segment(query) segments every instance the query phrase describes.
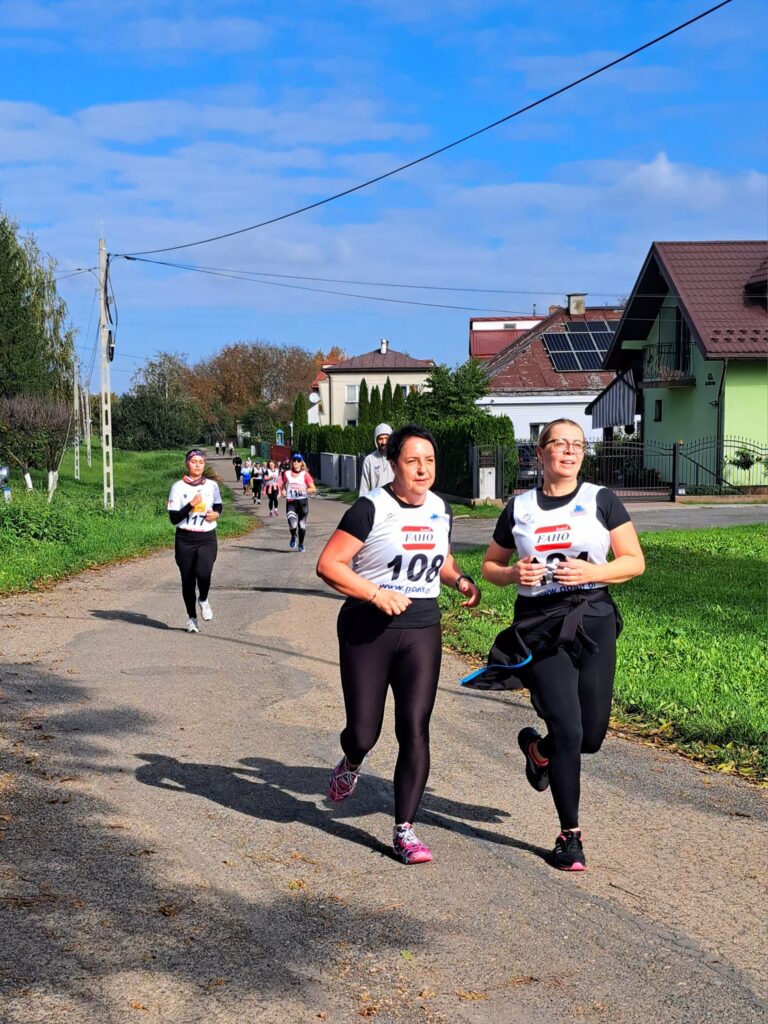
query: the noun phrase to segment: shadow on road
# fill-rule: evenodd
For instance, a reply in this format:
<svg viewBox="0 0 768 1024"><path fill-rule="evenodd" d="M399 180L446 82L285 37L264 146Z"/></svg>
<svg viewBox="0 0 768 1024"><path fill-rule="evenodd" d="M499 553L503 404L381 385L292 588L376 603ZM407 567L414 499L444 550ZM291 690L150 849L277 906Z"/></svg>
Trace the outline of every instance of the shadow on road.
<svg viewBox="0 0 768 1024"><path fill-rule="evenodd" d="M183 627L174 627L141 613L124 610L101 610L91 609L91 615L96 618L111 621L124 621L133 624L161 630L183 632L185 631Z"/></svg>
<svg viewBox="0 0 768 1024"><path fill-rule="evenodd" d="M147 763L136 770L136 779L144 784L200 796L243 814L277 823L298 822L365 847L386 856L392 856L390 848L348 822L349 818L379 813L392 814L393 806L390 784L372 776L367 777L352 801L325 809L318 807L315 801L326 792L329 769L298 765L289 765L267 758L244 758L235 766L182 762L165 755L141 753L136 756ZM549 859L550 851L506 835L479 828L477 823L499 823L510 814L501 809L452 800L426 791L420 809L433 825L477 839L525 851L543 859ZM306 800L295 794L307 795L310 799Z"/></svg>

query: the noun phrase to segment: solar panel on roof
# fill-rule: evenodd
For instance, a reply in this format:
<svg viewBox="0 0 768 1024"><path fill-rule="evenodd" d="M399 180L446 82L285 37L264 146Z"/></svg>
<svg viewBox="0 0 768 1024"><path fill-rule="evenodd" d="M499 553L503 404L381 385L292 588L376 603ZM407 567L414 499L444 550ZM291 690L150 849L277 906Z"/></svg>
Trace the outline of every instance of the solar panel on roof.
<svg viewBox="0 0 768 1024"><path fill-rule="evenodd" d="M543 340L550 354L556 351L570 351L570 342L566 334L559 333L544 333Z"/></svg>
<svg viewBox="0 0 768 1024"><path fill-rule="evenodd" d="M601 368L603 359L603 355L596 351L591 352L583 352L577 353L578 358L582 368L585 370L597 370Z"/></svg>
<svg viewBox="0 0 768 1024"><path fill-rule="evenodd" d="M555 369L562 372L577 371L580 369L577 358L573 353L561 352L556 352L551 355Z"/></svg>
<svg viewBox="0 0 768 1024"><path fill-rule="evenodd" d="M577 333L582 333L589 332L591 323L587 322L575 321L577 322L569 322L565 325L570 332Z"/></svg>
<svg viewBox="0 0 768 1024"><path fill-rule="evenodd" d="M596 351L598 347L597 343L593 340L592 336L584 334L585 335L579 335L572 338L572 346L575 351L587 351L592 352Z"/></svg>

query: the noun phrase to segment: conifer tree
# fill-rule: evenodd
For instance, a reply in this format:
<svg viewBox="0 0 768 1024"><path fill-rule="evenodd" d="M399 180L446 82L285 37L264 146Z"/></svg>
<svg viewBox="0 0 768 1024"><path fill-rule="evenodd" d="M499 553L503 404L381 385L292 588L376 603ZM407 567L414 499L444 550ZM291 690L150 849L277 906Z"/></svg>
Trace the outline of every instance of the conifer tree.
<svg viewBox="0 0 768 1024"><path fill-rule="evenodd" d="M378 386L374 386L371 390L370 394L369 423L375 427L378 423L382 422L382 400L380 391Z"/></svg>
<svg viewBox="0 0 768 1024"><path fill-rule="evenodd" d="M388 376L384 385L382 393L382 421L390 423L393 413L393 396L391 380Z"/></svg>
<svg viewBox="0 0 768 1024"><path fill-rule="evenodd" d="M359 389L358 406L358 425L362 426L366 426L370 425L370 400L367 382L364 377L360 383Z"/></svg>

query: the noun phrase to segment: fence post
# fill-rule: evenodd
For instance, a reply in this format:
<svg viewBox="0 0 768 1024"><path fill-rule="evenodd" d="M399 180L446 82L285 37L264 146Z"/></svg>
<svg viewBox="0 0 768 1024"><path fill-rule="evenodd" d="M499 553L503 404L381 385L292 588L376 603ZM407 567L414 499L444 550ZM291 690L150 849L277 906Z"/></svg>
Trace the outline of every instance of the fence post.
<svg viewBox="0 0 768 1024"><path fill-rule="evenodd" d="M672 446L672 486L671 501L676 503L678 494L679 465L678 458L678 446L679 442L674 442Z"/></svg>
<svg viewBox="0 0 768 1024"><path fill-rule="evenodd" d="M468 456L470 483L470 498L477 499L479 494L479 450L475 445L470 445Z"/></svg>

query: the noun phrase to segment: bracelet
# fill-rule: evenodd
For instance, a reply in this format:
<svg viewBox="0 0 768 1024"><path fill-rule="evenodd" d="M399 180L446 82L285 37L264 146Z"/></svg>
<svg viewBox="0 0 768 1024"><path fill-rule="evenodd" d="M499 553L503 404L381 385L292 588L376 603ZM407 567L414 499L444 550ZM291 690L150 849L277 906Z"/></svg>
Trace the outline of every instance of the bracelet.
<svg viewBox="0 0 768 1024"><path fill-rule="evenodd" d="M368 603L372 603L375 597L381 589L382 585L378 585L376 589L368 600L367 604Z"/></svg>
<svg viewBox="0 0 768 1024"><path fill-rule="evenodd" d="M462 574L457 577L454 585L457 590L459 589L459 584L462 580L466 580L470 582L474 586L476 586L474 579L470 576L466 574Z"/></svg>

